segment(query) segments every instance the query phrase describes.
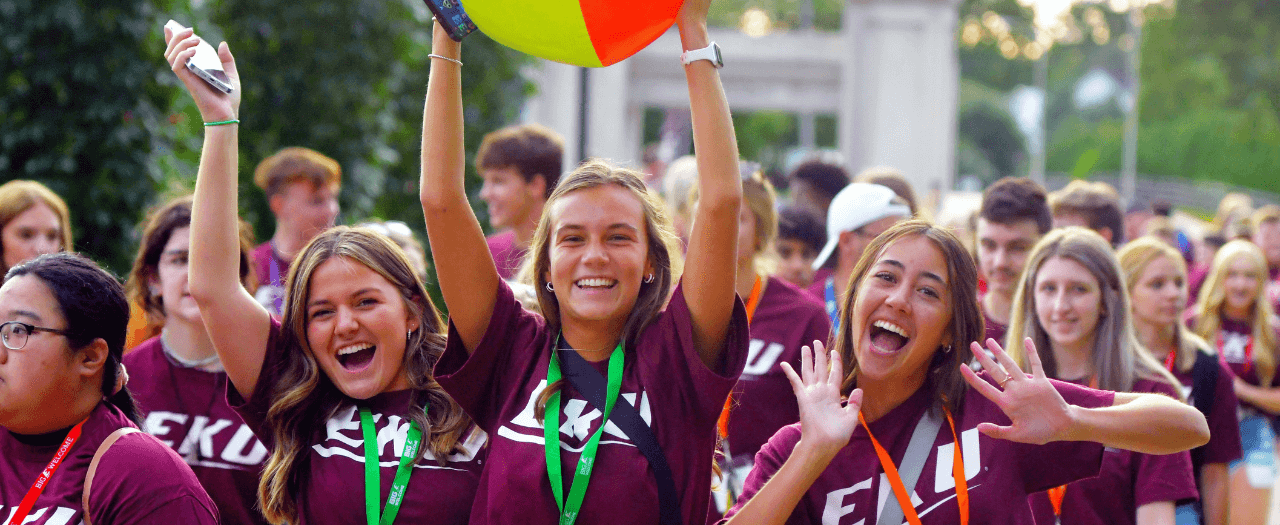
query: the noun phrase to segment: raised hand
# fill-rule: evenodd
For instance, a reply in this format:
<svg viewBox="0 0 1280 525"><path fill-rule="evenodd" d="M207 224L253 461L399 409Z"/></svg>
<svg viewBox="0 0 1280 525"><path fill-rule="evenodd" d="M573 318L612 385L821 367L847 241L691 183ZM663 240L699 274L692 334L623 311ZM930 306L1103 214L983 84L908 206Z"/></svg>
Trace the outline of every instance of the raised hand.
<svg viewBox="0 0 1280 525"><path fill-rule="evenodd" d="M1009 426L1000 426L986 421L978 425L978 430L991 437L1024 443L1041 444L1065 439L1072 424L1071 408L1048 380L1032 340L1028 337L1024 342L1031 373L1027 374L1014 362L994 339L988 339L987 344L995 358L994 362L976 341L972 343L973 354L982 366L996 381L999 387L992 385L980 377L966 365L960 365L962 375L970 385L996 404L1012 420Z"/></svg>
<svg viewBox="0 0 1280 525"><path fill-rule="evenodd" d="M840 390L843 378L843 369L840 357L834 350L828 354L820 341L814 341L814 347L804 346L801 351L801 371L799 376L788 363L782 363L783 370L791 382L798 402L802 434L801 442L828 457L832 456L847 444L858 423L858 415L862 399L862 390L856 389L852 392L845 406L841 406Z"/></svg>
<svg viewBox="0 0 1280 525"><path fill-rule="evenodd" d="M175 34L166 26L164 32L166 44L165 57L171 68L191 94L205 122L216 122L237 119L241 96L240 81L234 60L225 41L218 46L218 54L233 90L229 95L214 88L186 68L186 62L196 54L196 46L200 41L191 28L185 28Z"/></svg>

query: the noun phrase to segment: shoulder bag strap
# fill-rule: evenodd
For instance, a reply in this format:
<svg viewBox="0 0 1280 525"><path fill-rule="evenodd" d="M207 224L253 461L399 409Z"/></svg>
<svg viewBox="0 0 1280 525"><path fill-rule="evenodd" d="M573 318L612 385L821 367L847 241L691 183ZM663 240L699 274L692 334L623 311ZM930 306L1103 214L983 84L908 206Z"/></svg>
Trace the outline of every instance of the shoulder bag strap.
<svg viewBox="0 0 1280 525"><path fill-rule="evenodd" d="M1203 351L1197 350L1192 372L1192 403L1195 408L1207 417L1214 405L1220 365L1216 358ZM1204 447L1197 447L1191 451L1194 466L1198 467L1203 465L1203 457Z"/></svg>
<svg viewBox="0 0 1280 525"><path fill-rule="evenodd" d="M625 433L648 460L654 471L660 507L660 524L665 525L678 525L682 524L680 502L671 470L663 452L650 428L632 405L623 398L615 403L609 419ZM605 407L606 379L575 351L560 352L565 379L595 407Z"/></svg>
<svg viewBox="0 0 1280 525"><path fill-rule="evenodd" d="M112 433L100 444L93 457L87 471L82 492L83 522L87 525L92 525L89 506L91 485L99 463L102 457L109 448L120 438L126 435L139 431L138 429L130 427L124 427L118 429Z"/></svg>
<svg viewBox="0 0 1280 525"><path fill-rule="evenodd" d="M923 468L941 425L941 420L933 409L929 408L925 412L915 427L902 462L898 468L899 474L904 486L914 494L916 484L922 472ZM877 521L877 525L901 525L904 518L904 512L900 505L894 500L890 499L882 509ZM961 453L958 449L953 453ZM957 448L961 445L956 443Z"/></svg>

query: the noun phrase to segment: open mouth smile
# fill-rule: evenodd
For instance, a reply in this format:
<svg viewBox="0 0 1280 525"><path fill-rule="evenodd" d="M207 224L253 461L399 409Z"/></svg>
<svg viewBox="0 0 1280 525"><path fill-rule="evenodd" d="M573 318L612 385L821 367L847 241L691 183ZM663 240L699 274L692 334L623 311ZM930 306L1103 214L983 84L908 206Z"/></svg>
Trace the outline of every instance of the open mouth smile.
<svg viewBox="0 0 1280 525"><path fill-rule="evenodd" d="M340 365L346 370L350 372L356 372L361 371L368 367L372 361L377 349L375 345L364 343L352 345L339 349L337 353L337 359Z"/></svg>
<svg viewBox="0 0 1280 525"><path fill-rule="evenodd" d="M891 322L881 320L874 322L869 332L872 350L878 353L885 354L892 354L897 352L907 345L910 339L905 329Z"/></svg>

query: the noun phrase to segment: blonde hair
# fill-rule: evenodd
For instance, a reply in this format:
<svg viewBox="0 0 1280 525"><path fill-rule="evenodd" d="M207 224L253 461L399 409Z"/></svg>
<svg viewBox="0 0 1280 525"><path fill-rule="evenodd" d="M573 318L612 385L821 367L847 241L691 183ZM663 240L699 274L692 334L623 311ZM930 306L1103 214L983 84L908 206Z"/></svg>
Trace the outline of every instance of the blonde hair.
<svg viewBox="0 0 1280 525"><path fill-rule="evenodd" d="M29 180L12 180L0 186L0 230L19 215L38 204L45 204L58 216L61 236L61 251L70 251L73 246L70 220L68 208L64 200L48 188L38 182ZM0 242L0 276L10 269L3 264L3 243Z"/></svg>
<svg viewBox="0 0 1280 525"><path fill-rule="evenodd" d="M1046 261L1058 257L1073 261L1086 268L1099 285L1102 314L1095 333L1091 359L1098 388L1113 391L1132 391L1137 379L1161 381L1180 391L1180 383L1140 345L1132 328L1129 293L1121 274L1117 258L1109 243L1095 231L1080 227L1067 227L1049 231L1034 247L1015 293L1007 338L1009 355L1022 367L1028 367L1026 351L1020 341L1030 336L1038 351L1047 376L1059 378L1051 342L1037 315L1035 287L1037 274Z"/></svg>
<svg viewBox="0 0 1280 525"><path fill-rule="evenodd" d="M403 365L412 393L410 413L405 416L423 429L426 441L414 462L430 452L442 466L450 454L460 451L459 442L472 421L435 381L432 371L444 350L446 335L443 322L404 252L390 239L369 229L337 226L315 237L298 256L289 270L280 341L271 351L282 353L280 379L271 385L260 385L272 401L263 425L271 430L275 445L263 469L258 489L259 501L264 516L273 523L297 521L297 482L306 475L300 469L307 456L316 423L330 419L342 408L352 403L320 369L308 347L306 306L308 302L312 277L321 264L336 257L348 258L378 273L398 290L408 312L418 319L420 327L407 338ZM430 405L430 414L423 408Z"/></svg>
<svg viewBox="0 0 1280 525"><path fill-rule="evenodd" d="M1270 384L1275 373L1277 344L1275 331L1271 324L1274 315L1273 308L1266 299L1265 290L1268 275L1265 257L1260 248L1250 241L1239 239L1227 242L1217 252L1193 309L1195 315L1194 332L1208 341L1215 341L1222 328L1221 323L1222 308L1225 302L1225 282L1230 264L1240 257L1250 261L1258 274L1254 305L1249 323L1252 328L1252 338L1254 346L1253 358L1259 379L1263 385Z"/></svg>
<svg viewBox="0 0 1280 525"><path fill-rule="evenodd" d="M1188 278L1186 265L1182 256L1178 251L1161 240L1151 237L1142 237L1127 244L1118 251L1117 257L1131 296L1142 275L1153 262L1161 258L1165 258L1173 263L1185 286ZM1181 322L1174 321L1175 358L1177 369L1187 373L1193 368L1196 357L1196 352L1201 351L1212 354L1214 352L1204 339L1188 331Z"/></svg>
<svg viewBox="0 0 1280 525"><path fill-rule="evenodd" d="M638 297L629 314L623 329L623 341L625 349L633 349L642 331L657 318L666 305L669 295L681 273L683 262L680 242L672 227L661 198L646 186L640 173L633 170L616 167L598 159L590 159L562 178L545 204L526 257L517 279L534 287L539 308L550 333L558 333L561 325L559 305L555 294L546 288L547 281L542 277L550 271L550 251L552 230L551 215L555 202L576 191L612 185L628 190L640 201L643 210L648 256L654 267L652 283L642 283ZM550 385L540 395L534 414L540 419L547 399L562 387L563 380Z"/></svg>

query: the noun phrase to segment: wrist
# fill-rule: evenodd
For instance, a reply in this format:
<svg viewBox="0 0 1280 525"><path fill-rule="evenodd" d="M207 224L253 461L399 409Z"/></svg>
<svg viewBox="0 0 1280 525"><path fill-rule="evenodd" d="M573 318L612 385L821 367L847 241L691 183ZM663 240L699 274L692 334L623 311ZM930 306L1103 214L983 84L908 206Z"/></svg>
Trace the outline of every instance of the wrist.
<svg viewBox="0 0 1280 525"><path fill-rule="evenodd" d="M1061 438L1055 441L1088 441L1091 433L1085 430L1090 409L1085 408L1069 404L1067 404L1067 426L1063 430Z"/></svg>
<svg viewBox="0 0 1280 525"><path fill-rule="evenodd" d="M431 52L440 55L452 58L460 58L460 51L461 43L454 41L442 27L441 28L437 21L435 30L433 31Z"/></svg>
<svg viewBox="0 0 1280 525"><path fill-rule="evenodd" d="M819 471L824 470L844 446L835 446L828 444L820 444L802 437L793 450L792 457L799 461L801 465L815 468Z"/></svg>
<svg viewBox="0 0 1280 525"><path fill-rule="evenodd" d="M687 51L704 48L710 45L710 38L705 20L699 21L681 22L677 25L682 45L683 50Z"/></svg>

